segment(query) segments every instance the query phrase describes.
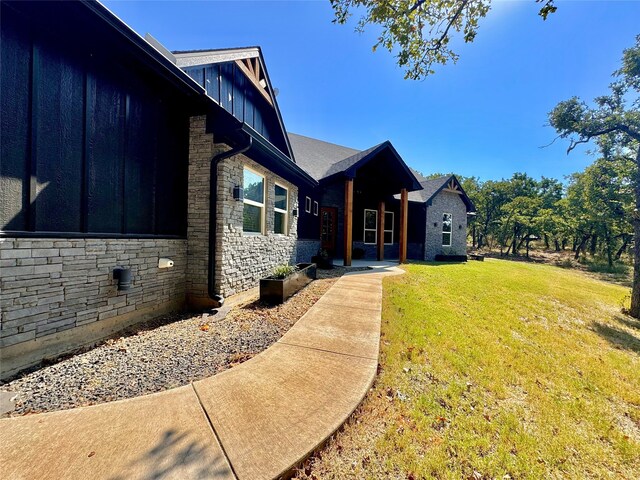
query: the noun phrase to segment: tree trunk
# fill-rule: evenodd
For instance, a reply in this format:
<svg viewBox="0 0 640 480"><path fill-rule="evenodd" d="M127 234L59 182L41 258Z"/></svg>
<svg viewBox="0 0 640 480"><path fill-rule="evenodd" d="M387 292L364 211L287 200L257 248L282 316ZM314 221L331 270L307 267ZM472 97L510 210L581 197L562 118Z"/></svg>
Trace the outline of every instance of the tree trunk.
<svg viewBox="0 0 640 480"><path fill-rule="evenodd" d="M589 239L591 235L585 235L576 248L575 251L574 259L577 260L579 259L581 250L583 249L586 243Z"/></svg>
<svg viewBox="0 0 640 480"><path fill-rule="evenodd" d="M612 244L612 239L608 229L605 232L606 251L607 255L608 266L611 267L613 266L613 258L612 247L611 242Z"/></svg>
<svg viewBox="0 0 640 480"><path fill-rule="evenodd" d="M560 250L560 241L559 243L558 239L554 239L554 247L556 252L559 252Z"/></svg>
<svg viewBox="0 0 640 480"><path fill-rule="evenodd" d="M630 315L636 318L640 318L640 215L639 217L640 209L640 144L636 156L636 166L634 190L635 194L636 210L633 217L634 237L634 269L632 290L631 299Z"/></svg>
<svg viewBox="0 0 640 480"><path fill-rule="evenodd" d="M629 235L623 235L623 243L621 247L618 250L615 255L615 260L620 260L621 256L626 250L628 246L631 239Z"/></svg>
<svg viewBox="0 0 640 480"><path fill-rule="evenodd" d="M549 237L546 233L544 236L545 248L547 250L551 249L550 248ZM556 243L557 245L557 242Z"/></svg>
<svg viewBox="0 0 640 480"><path fill-rule="evenodd" d="M590 249L589 249L591 256L595 256L597 249L598 237L595 233L591 238Z"/></svg>
<svg viewBox="0 0 640 480"><path fill-rule="evenodd" d="M518 230L516 226L514 226L513 238L512 247L512 253L514 256L517 255L518 250L517 249L517 242Z"/></svg>

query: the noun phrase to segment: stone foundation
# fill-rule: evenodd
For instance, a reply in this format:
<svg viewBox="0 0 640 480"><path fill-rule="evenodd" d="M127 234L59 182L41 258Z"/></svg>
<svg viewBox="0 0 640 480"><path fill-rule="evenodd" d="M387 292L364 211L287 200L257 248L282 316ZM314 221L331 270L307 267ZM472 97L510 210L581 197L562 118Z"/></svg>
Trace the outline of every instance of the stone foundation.
<svg viewBox="0 0 640 480"><path fill-rule="evenodd" d="M21 239L0 238L0 264L2 275L0 279L0 377L4 378L47 357L54 357L85 344L95 342L133 323L183 307L186 289L186 241L162 239ZM117 291L117 280L113 280L113 269L118 266L131 268L132 274L132 285L129 291ZM176 262L174 268L158 269L158 260L163 256Z"/></svg>

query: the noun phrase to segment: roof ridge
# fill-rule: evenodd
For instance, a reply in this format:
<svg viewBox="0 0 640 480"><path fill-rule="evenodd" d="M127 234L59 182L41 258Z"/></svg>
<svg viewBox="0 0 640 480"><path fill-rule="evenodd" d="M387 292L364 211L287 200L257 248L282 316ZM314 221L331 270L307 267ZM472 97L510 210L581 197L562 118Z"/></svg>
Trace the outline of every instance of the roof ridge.
<svg viewBox="0 0 640 480"><path fill-rule="evenodd" d="M357 152L355 153L365 151L360 149L339 144L320 139L317 138L288 131L287 134L289 135L293 135L311 140L329 145L347 149L351 150L355 150L353 151ZM346 157L344 158L348 158L350 157Z"/></svg>
<svg viewBox="0 0 640 480"><path fill-rule="evenodd" d="M215 52L220 52L238 50L246 50L261 49L260 45L255 45L251 46L233 47L214 48L200 49L178 50L172 50L173 55L174 54L200 53Z"/></svg>

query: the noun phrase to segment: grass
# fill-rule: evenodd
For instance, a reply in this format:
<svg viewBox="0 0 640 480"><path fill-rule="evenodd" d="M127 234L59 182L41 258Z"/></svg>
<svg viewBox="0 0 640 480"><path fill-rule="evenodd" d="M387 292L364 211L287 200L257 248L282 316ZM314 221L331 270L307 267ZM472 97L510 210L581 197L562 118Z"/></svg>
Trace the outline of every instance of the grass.
<svg viewBox="0 0 640 480"><path fill-rule="evenodd" d="M488 259L464 264L413 264L406 267L407 275L385 279L380 373L377 382L357 412L340 433L298 473L298 478L499 478L638 478L640 459L640 322L619 313L623 302L628 301L628 289L591 278L585 274L551 266Z"/></svg>

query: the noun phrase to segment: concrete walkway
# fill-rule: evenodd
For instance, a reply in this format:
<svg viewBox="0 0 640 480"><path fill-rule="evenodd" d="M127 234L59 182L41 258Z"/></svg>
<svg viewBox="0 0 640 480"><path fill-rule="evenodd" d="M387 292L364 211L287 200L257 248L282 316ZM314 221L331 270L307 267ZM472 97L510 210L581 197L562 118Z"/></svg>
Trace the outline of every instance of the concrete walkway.
<svg viewBox="0 0 640 480"><path fill-rule="evenodd" d="M168 478L191 479L270 479L289 471L337 430L359 404L372 384L377 368L381 311L382 278L386 275L403 273L400 269L389 266L370 271L349 273L341 278L276 344L247 362L214 376L183 387L156 394L84 408L0 420L0 470L3 478L12 479L97 479Z"/></svg>

